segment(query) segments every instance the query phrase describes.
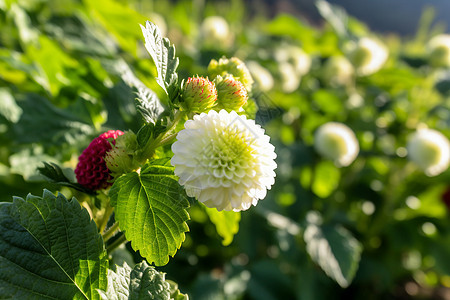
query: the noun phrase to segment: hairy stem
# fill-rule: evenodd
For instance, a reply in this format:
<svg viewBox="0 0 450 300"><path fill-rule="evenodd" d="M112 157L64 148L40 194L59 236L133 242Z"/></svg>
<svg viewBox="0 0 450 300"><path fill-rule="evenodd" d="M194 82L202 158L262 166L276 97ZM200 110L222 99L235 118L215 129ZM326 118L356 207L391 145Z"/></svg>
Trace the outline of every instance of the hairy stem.
<svg viewBox="0 0 450 300"><path fill-rule="evenodd" d="M119 237L119 238L109 245L107 246L106 250L109 256L109 254L110 254L117 248L122 244L126 243L127 241L127 240L124 233L123 235Z"/></svg>
<svg viewBox="0 0 450 300"><path fill-rule="evenodd" d="M116 222L102 234L102 235L104 242L108 241L119 229L119 225L118 222Z"/></svg>

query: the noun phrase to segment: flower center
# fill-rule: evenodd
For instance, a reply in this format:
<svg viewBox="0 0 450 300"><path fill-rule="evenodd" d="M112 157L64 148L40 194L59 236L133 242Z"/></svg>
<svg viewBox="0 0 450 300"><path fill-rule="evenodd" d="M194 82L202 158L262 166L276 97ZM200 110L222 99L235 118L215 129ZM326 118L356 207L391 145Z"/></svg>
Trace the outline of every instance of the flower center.
<svg viewBox="0 0 450 300"><path fill-rule="evenodd" d="M210 143L203 150L202 164L210 174L217 178L224 178L231 179L234 177L241 177L245 175L245 170L249 165L249 163L252 159L251 155L253 139L249 135L247 131L241 129L237 126L230 125L226 128L215 137L211 139Z"/></svg>

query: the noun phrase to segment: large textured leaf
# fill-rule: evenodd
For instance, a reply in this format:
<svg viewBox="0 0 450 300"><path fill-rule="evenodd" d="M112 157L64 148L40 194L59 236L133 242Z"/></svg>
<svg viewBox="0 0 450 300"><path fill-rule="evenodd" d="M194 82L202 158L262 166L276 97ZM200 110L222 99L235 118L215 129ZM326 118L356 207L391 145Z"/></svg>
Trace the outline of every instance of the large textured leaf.
<svg viewBox="0 0 450 300"><path fill-rule="evenodd" d="M109 269L108 280L108 289L106 292L100 291L103 300L135 300L154 299L161 300L178 299L176 300L188 299L188 297L179 293L178 289L173 289L170 283L165 280L165 274L157 271L152 267L143 261L132 269L125 263L123 267L117 266L115 271Z"/></svg>
<svg viewBox="0 0 450 300"><path fill-rule="evenodd" d="M145 46L151 57L157 69L157 75L156 82L162 87L167 94L168 92L168 87L176 82L178 77L176 71L180 60L175 55L175 48L167 38L162 38L160 31L156 25L148 21L146 21L146 27L140 25L145 39Z"/></svg>
<svg viewBox="0 0 450 300"><path fill-rule="evenodd" d="M222 244L225 246L229 245L233 240L234 236L239 230L239 222L241 218L240 212L226 211L217 211L217 209L204 206L205 210L209 217L212 223L215 225L217 233L223 238Z"/></svg>
<svg viewBox="0 0 450 300"><path fill-rule="evenodd" d="M342 287L347 287L351 282L357 270L361 254L362 248L359 242L353 237L349 231L342 227L338 226L322 226L317 221L319 217L315 215L309 223L304 233L304 239L306 243L306 247L307 251L313 260L324 270L326 274L338 283Z"/></svg>
<svg viewBox="0 0 450 300"><path fill-rule="evenodd" d="M18 142L28 143L39 142L58 144L63 143L75 144L80 141L84 141L85 136L94 133L93 127L94 123L86 120L82 120L81 116L75 115L75 106L68 109L60 109L52 105L47 99L35 94L28 94L25 99L21 99L18 103L23 110L20 120L14 125L13 130Z"/></svg>
<svg viewBox="0 0 450 300"><path fill-rule="evenodd" d="M0 299L39 299L43 298L60 299L99 299L98 289L105 290L107 286L107 269L108 265L102 237L98 234L96 224L91 220L87 211L80 206L76 199L68 201L61 193L56 197L45 189L42 197L28 195L26 200L16 197L12 203L0 203Z"/></svg>
<svg viewBox="0 0 450 300"><path fill-rule="evenodd" d="M116 180L110 191L111 203L115 208L115 215L120 227L125 233L127 239L131 241L131 246L150 262L160 266L166 264L169 260L169 255L173 256L185 238L185 232L189 230L186 222L189 218L187 210L189 203L182 188L179 184L168 159L154 161L147 164L138 172L127 173Z"/></svg>

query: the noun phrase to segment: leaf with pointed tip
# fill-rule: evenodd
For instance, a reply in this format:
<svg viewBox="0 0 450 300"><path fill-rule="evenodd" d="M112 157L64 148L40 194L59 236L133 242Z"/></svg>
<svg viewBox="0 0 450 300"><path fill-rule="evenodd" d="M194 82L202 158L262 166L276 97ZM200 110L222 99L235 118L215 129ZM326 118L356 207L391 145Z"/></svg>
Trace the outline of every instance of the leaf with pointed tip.
<svg viewBox="0 0 450 300"><path fill-rule="evenodd" d="M215 225L217 233L223 238L222 244L225 246L229 245L233 240L234 236L239 230L239 222L241 218L241 212L225 211L218 211L217 209L204 206L205 210L209 217L212 223Z"/></svg>
<svg viewBox="0 0 450 300"><path fill-rule="evenodd" d="M157 271L153 267L149 265L144 261L136 265L133 270L125 263L123 267L115 266L115 270L109 270L108 279L108 291L99 291L103 300L135 300L154 299L169 300L173 299L178 300L188 299L188 297L180 293L176 285L175 286L165 279L165 274Z"/></svg>
<svg viewBox="0 0 450 300"><path fill-rule="evenodd" d="M125 233L126 238L131 241L131 246L150 262L158 266L165 265L169 260L169 256L173 256L180 247L185 238L185 232L189 231L186 222L189 218L187 211L189 204L183 188L178 183L178 179L173 173L174 168L170 164L169 158L149 162L138 172L128 173L118 178L110 189L111 205L115 207L115 215L120 227Z"/></svg>
<svg viewBox="0 0 450 300"><path fill-rule="evenodd" d="M145 46L151 57L156 67L157 73L156 81L168 95L168 87L176 83L178 78L176 71L180 60L175 55L175 48L167 38L162 38L159 28L154 24L148 21L147 20L146 27L140 25L145 39Z"/></svg>
<svg viewBox="0 0 450 300"><path fill-rule="evenodd" d="M95 195L96 193L95 191L88 189L81 185L77 183L71 182L64 173L62 169L56 163L51 163L43 162L44 167L39 167L38 170L40 173L42 175L50 182L64 186L70 187L77 190L88 194Z"/></svg>
<svg viewBox="0 0 450 300"><path fill-rule="evenodd" d="M304 233L304 239L306 243L306 248L313 261L314 261L323 269L326 274L334 280L342 287L347 287L353 279L358 268L362 250L362 246L351 234L348 230L340 226L329 226L321 225L317 222L309 222Z"/></svg>
<svg viewBox="0 0 450 300"><path fill-rule="evenodd" d="M0 203L0 298L29 299L45 298L60 299L99 299L98 289L105 290L107 286L107 271L108 263L102 238L86 210L82 208L76 199L68 200L61 194L55 196L45 189L42 197L28 195L26 199L15 197L12 203Z"/></svg>

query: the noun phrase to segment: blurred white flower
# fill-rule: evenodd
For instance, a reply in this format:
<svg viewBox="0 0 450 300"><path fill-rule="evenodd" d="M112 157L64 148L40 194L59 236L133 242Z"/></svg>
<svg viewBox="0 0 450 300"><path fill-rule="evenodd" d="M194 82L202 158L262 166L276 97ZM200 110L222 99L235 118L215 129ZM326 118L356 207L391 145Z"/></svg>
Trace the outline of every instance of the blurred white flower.
<svg viewBox="0 0 450 300"><path fill-rule="evenodd" d="M314 146L317 152L326 158L333 160L337 166L342 167L350 165L356 158L359 152L359 144L353 131L349 127L344 124L335 122L329 122L319 127L315 134Z"/></svg>
<svg viewBox="0 0 450 300"><path fill-rule="evenodd" d="M410 136L407 146L408 154L408 158L415 163L429 176L435 176L445 171L449 167L450 161L450 142L443 134L436 130L423 128L418 130Z"/></svg>
<svg viewBox="0 0 450 300"><path fill-rule="evenodd" d="M386 47L380 42L373 39L367 37L363 37L355 44L351 44L348 57L354 66L356 70L356 74L360 76L365 76L370 75L378 71L385 63L388 57L388 51Z"/></svg>
<svg viewBox="0 0 450 300"><path fill-rule="evenodd" d="M323 79L331 86L342 86L346 85L350 83L353 77L354 73L354 68L352 64L345 57L341 56L333 56L328 59L325 64L324 67Z"/></svg>
<svg viewBox="0 0 450 300"><path fill-rule="evenodd" d="M302 49L296 46L284 45L275 50L274 54L275 58L278 63L278 69L281 76L282 84L282 90L287 93L295 91L298 87L301 81L301 77L308 73L310 69L311 65L311 59L309 55L305 53Z"/></svg>
<svg viewBox="0 0 450 300"><path fill-rule="evenodd" d="M430 64L435 67L450 67L450 34L441 34L434 37L429 41L427 46L428 50Z"/></svg>
<svg viewBox="0 0 450 300"><path fill-rule="evenodd" d="M225 110L218 112L213 110L207 113L195 115L193 120L186 121L185 128L178 133L177 140L172 147L174 155L170 162L175 168L175 173L179 178L179 183L184 186L187 194L197 199L208 207L220 210L230 210L239 211L248 209L252 205L256 205L259 199L263 199L274 182L276 164L274 160L276 156L273 145L271 145L269 136L265 135L263 129L252 120L249 120L233 111L229 113Z"/></svg>
<svg viewBox="0 0 450 300"><path fill-rule="evenodd" d="M301 77L296 73L294 67L290 64L286 62L278 63L278 67L281 79L281 87L284 93L292 93L298 88L301 81Z"/></svg>
<svg viewBox="0 0 450 300"><path fill-rule="evenodd" d="M272 89L274 84L274 80L272 74L265 68L255 61L248 61L250 62L246 62L246 64L255 82L258 86L259 90L264 91L268 91Z"/></svg>
<svg viewBox="0 0 450 300"><path fill-rule="evenodd" d="M211 16L204 19L201 25L200 30L200 34L204 45L208 47L219 48L225 48L230 46L233 41L233 35L230 30L229 25L223 17L219 16Z"/></svg>

